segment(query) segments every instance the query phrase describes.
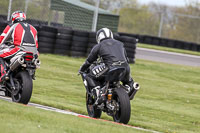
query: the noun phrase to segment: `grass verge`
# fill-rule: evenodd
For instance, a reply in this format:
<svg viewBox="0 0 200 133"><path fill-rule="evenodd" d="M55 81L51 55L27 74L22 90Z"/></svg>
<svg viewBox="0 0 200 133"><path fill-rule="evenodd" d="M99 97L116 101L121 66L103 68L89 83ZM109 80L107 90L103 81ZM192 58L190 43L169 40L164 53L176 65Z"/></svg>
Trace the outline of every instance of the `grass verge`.
<svg viewBox="0 0 200 133"><path fill-rule="evenodd" d="M107 122L89 119L68 115L43 110L32 107L22 105L0 100L0 132L3 133L95 133L100 132L104 133L109 132L117 133L115 132L122 133L126 132L129 133L133 132L136 133L143 133L145 132L141 131L135 129L124 127L120 125L114 124Z"/></svg>
<svg viewBox="0 0 200 133"><path fill-rule="evenodd" d="M136 60L136 64L131 66L131 73L135 80L140 83L141 87L135 98L131 103L131 119L129 124L132 125L154 130L169 133L198 133L200 130L200 112L199 114L200 102L200 68L166 64L142 60ZM85 59L81 58L73 58L69 57L45 54L41 54L40 57L42 64L41 69L38 69L34 83L33 95L32 96L31 101L37 103L51 106L63 109L71 110L78 113L87 114L85 103L85 90L80 76L76 76L78 71ZM45 116L42 121L51 121L52 117L58 117L61 121L55 121L57 125L51 124L53 126L57 128L63 128L67 131L64 126L71 122L72 123L77 119L77 121L82 121L84 120L69 116L73 118L65 118L70 120L62 120L63 115L53 116L53 114L48 117L49 113L45 112L40 116ZM71 129L71 132L81 132L82 125L84 129L88 128L84 122L80 122L81 129L77 127L77 131ZM7 121L5 117L2 128L12 126L13 124L9 125L9 122L14 121L9 119ZM27 121L37 118L36 121L40 120L35 113L35 115L30 115ZM103 119L112 120L112 118L104 114L102 116ZM8 112L7 115L14 113L15 116L21 116L17 113L11 112L7 109ZM86 120L92 125L93 121ZM26 117L20 121L21 123L24 119L26 123ZM0 113L1 114L6 113L5 111L2 113L3 108ZM64 123L65 124L58 125L58 123ZM14 105L14 107L18 105ZM31 124L27 126L31 126ZM79 127L79 125L75 126Z"/></svg>
<svg viewBox="0 0 200 133"><path fill-rule="evenodd" d="M133 76L135 80L141 84L141 88L133 101L131 101L132 109L131 119L129 124L149 129L165 132L192 133L200 131L200 112L199 114L200 102L200 68L166 64L142 60L137 60L135 65L131 65L132 76ZM74 58L61 56L41 54L42 66L36 73L37 79L34 83L34 88L31 101L34 102L55 107L62 109L66 109L83 114L87 114L85 104L85 89L82 82L81 77L77 76L77 73L84 60L83 58ZM112 118L104 114L103 114L102 118L112 120Z"/></svg>
<svg viewBox="0 0 200 133"><path fill-rule="evenodd" d="M188 54L200 56L200 52L198 52L186 50L179 49L173 48L164 47L160 46L151 45L147 44L142 44L140 43L136 46L138 47L152 49L165 51L179 53Z"/></svg>

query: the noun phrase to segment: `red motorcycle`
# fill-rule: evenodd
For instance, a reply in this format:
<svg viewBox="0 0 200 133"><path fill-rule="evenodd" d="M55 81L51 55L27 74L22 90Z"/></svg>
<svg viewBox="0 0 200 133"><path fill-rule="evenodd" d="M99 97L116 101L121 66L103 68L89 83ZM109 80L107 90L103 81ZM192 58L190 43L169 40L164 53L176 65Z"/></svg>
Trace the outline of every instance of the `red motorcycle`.
<svg viewBox="0 0 200 133"><path fill-rule="evenodd" d="M35 78L35 73L36 69L40 67L40 61L38 58L38 56L33 54L34 53L28 52L23 51L18 53L15 56L10 59L5 61L7 67L5 79L3 81L0 85L0 91L4 91L5 92L5 96L11 97L13 102L21 103L24 104L28 104L28 103L30 100L32 93L33 84L32 80L36 79Z"/></svg>

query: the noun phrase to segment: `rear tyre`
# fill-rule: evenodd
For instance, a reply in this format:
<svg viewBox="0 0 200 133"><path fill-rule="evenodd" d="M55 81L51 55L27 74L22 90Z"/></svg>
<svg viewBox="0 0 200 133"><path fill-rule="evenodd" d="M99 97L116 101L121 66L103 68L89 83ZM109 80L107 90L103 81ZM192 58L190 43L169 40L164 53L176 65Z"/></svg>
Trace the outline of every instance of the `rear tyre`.
<svg viewBox="0 0 200 133"><path fill-rule="evenodd" d="M123 88L120 88L116 89L113 93L113 95L112 99L116 101L118 103L119 107L119 108L113 115L113 119L115 122L127 124L129 122L131 114L131 109L129 97L128 95Z"/></svg>
<svg viewBox="0 0 200 133"><path fill-rule="evenodd" d="M15 102L24 104L28 104L28 103L30 100L32 93L32 89L33 85L32 83L32 79L28 72L26 71L22 71L18 73L14 78L14 82L16 90L12 92L11 97L12 97L12 101Z"/></svg>
<svg viewBox="0 0 200 133"><path fill-rule="evenodd" d="M103 112L99 109L97 109L97 106L92 105L95 103L95 99L93 99L86 91L86 103L87 111L89 116L95 118L100 118L102 113Z"/></svg>

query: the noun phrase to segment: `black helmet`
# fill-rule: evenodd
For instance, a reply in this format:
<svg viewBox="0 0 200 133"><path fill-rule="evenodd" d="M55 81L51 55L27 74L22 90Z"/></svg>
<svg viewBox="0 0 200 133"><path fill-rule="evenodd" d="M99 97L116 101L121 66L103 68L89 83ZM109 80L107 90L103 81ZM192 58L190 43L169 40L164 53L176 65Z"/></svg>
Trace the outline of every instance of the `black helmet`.
<svg viewBox="0 0 200 133"><path fill-rule="evenodd" d="M103 40L106 39L111 39L109 38L113 39L113 34L111 30L107 28L103 28L99 30L98 30L96 34L96 39L98 44L99 43Z"/></svg>

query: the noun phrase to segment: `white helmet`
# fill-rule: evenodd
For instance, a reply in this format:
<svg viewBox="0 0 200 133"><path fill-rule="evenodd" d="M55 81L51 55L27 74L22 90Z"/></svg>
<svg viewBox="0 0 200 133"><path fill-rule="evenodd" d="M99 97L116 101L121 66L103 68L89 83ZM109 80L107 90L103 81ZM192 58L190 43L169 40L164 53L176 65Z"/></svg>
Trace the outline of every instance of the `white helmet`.
<svg viewBox="0 0 200 133"><path fill-rule="evenodd" d="M99 30L98 30L96 34L96 39L98 44L99 43L103 40L106 39L111 39L109 38L113 39L113 34L111 30L107 28L103 28Z"/></svg>

